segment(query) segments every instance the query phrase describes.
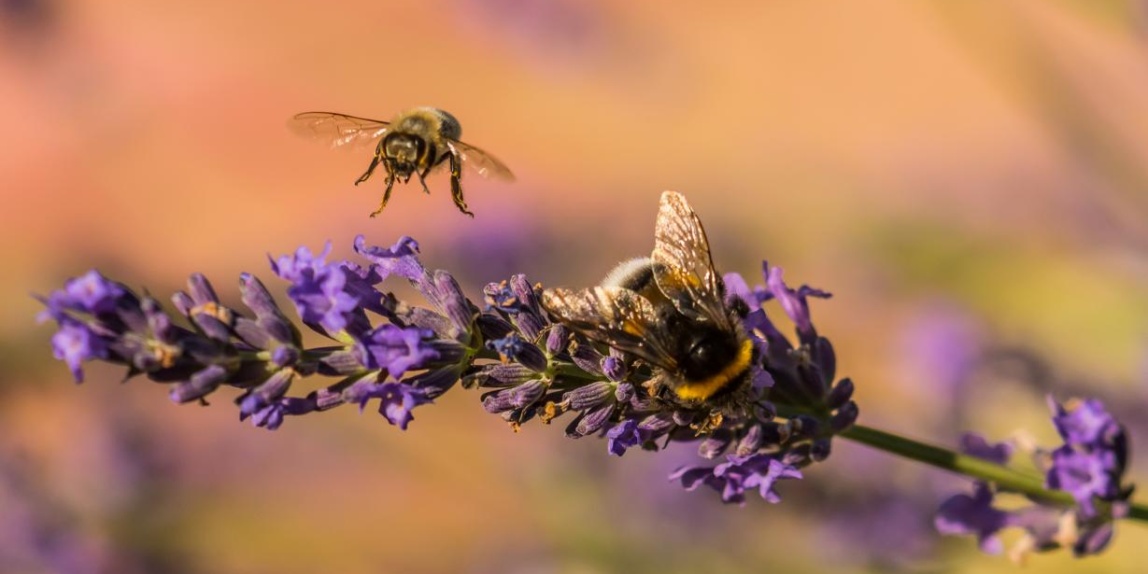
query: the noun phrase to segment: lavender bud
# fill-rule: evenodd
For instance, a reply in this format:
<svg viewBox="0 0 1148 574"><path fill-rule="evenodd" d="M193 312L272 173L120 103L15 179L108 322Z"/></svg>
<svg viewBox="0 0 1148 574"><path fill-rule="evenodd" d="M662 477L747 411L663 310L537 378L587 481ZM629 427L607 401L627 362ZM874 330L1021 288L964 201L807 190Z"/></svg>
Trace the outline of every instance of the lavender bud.
<svg viewBox="0 0 1148 574"><path fill-rule="evenodd" d="M533 380L513 388L507 391L510 395L511 403L514 407L519 408L529 406L539 400L548 388L548 384L541 380Z"/></svg>
<svg viewBox="0 0 1148 574"><path fill-rule="evenodd" d="M169 393L172 402L183 403L199 399L213 392L227 377L227 372L224 367L217 365L211 365L194 374L186 382L175 384Z"/></svg>
<svg viewBox="0 0 1148 574"><path fill-rule="evenodd" d="M190 317L191 321L202 330L207 337L219 342L226 343L230 341L231 337L231 331L228 325L224 323L214 315L202 311L201 308L194 308ZM218 306L216 309L221 310L226 309Z"/></svg>
<svg viewBox="0 0 1148 574"><path fill-rule="evenodd" d="M569 402L571 410L582 410L595 408L602 404L612 397L614 393L614 385L608 382L598 381L572 390L567 392L563 395L563 400Z"/></svg>
<svg viewBox="0 0 1148 574"><path fill-rule="evenodd" d="M507 387L521 384L535 377L536 373L524 365L513 363L497 364L484 366L479 372L466 376L463 381L464 386L495 387Z"/></svg>
<svg viewBox="0 0 1148 574"><path fill-rule="evenodd" d="M546 385L540 380L530 380L518 386L492 392L483 396L482 401L484 409L491 413L502 413L527 406L538 400L545 393Z"/></svg>
<svg viewBox="0 0 1148 574"><path fill-rule="evenodd" d="M523 274L516 274L509 280L509 287L517 298L522 310L512 318L520 330L529 340L536 340L544 324L539 303L533 287L528 282Z"/></svg>
<svg viewBox="0 0 1148 574"><path fill-rule="evenodd" d="M818 462L824 461L830 454L831 450L831 443L829 439L817 439L812 444L810 450L810 456L813 461Z"/></svg>
<svg viewBox="0 0 1148 574"><path fill-rule="evenodd" d="M831 383L835 379L836 369L836 359L835 352L832 345L829 340L824 337L818 337L813 346L814 357L823 377L823 381L827 384Z"/></svg>
<svg viewBox="0 0 1148 574"><path fill-rule="evenodd" d="M182 315L189 316L196 305L190 296L183 292L177 292L172 295L172 302L177 311Z"/></svg>
<svg viewBox="0 0 1148 574"><path fill-rule="evenodd" d="M756 424L750 426L739 442L735 450L735 454L742 456L747 456L758 451L762 444L764 436L762 425Z"/></svg>
<svg viewBox="0 0 1148 574"><path fill-rule="evenodd" d="M624 362L618 357L612 355L603 359L601 366L602 371L611 381L618 382L623 380L626 375L626 367Z"/></svg>
<svg viewBox="0 0 1148 574"><path fill-rule="evenodd" d="M699 456L711 460L721 455L729 447L732 437L727 433L714 433L701 442L698 447L698 452Z"/></svg>
<svg viewBox="0 0 1148 574"><path fill-rule="evenodd" d="M673 429L678 424L674 421L676 413L673 416L663 412L648 416L638 423L638 430L652 438L666 433Z"/></svg>
<svg viewBox="0 0 1148 574"><path fill-rule="evenodd" d="M602 355L589 344L580 344L576 343L573 347L573 351L571 355L572 362L582 370L595 375L602 375L601 365Z"/></svg>
<svg viewBox="0 0 1148 574"><path fill-rule="evenodd" d="M615 411L615 404L606 404L592 410L584 412L567 427L566 432L567 437L577 438L599 432L607 423Z"/></svg>
<svg viewBox="0 0 1148 574"><path fill-rule="evenodd" d="M859 406L853 401L849 401L838 409L833 415L830 422L831 428L834 433L839 433L852 426L855 422L859 415Z"/></svg>
<svg viewBox="0 0 1148 574"><path fill-rule="evenodd" d="M827 407L832 410L840 408L851 398L854 392L854 385L850 378L844 378L837 382L827 396L825 402Z"/></svg>
<svg viewBox="0 0 1148 574"><path fill-rule="evenodd" d="M289 321L285 317L266 288L259 279L247 273L242 273L240 277L240 286L241 300L256 316L256 322L269 336L282 343L290 343L301 346L301 335L296 327Z"/></svg>
<svg viewBox="0 0 1148 574"><path fill-rule="evenodd" d="M515 330L512 324L501 317L490 313L483 313L478 316L476 320L476 325L479 332L485 340L490 340L499 339L507 336Z"/></svg>
<svg viewBox="0 0 1148 574"><path fill-rule="evenodd" d="M299 359L301 355L299 349L292 346L281 346L276 348L272 353L272 363L281 368L294 365Z"/></svg>
<svg viewBox="0 0 1148 574"><path fill-rule="evenodd" d="M569 332L565 326L561 324L552 324L549 329L545 343L546 353L551 356L557 355L563 352L567 349L569 342Z"/></svg>
<svg viewBox="0 0 1148 574"><path fill-rule="evenodd" d="M629 383L620 383L615 390L615 399L620 403L628 403L635 395L635 389L633 385Z"/></svg>
<svg viewBox="0 0 1148 574"><path fill-rule="evenodd" d="M441 270L436 270L434 274L434 284L436 299L442 311L451 321L458 330L458 334L463 334L469 331L475 314L469 302L466 298L456 280L448 272Z"/></svg>

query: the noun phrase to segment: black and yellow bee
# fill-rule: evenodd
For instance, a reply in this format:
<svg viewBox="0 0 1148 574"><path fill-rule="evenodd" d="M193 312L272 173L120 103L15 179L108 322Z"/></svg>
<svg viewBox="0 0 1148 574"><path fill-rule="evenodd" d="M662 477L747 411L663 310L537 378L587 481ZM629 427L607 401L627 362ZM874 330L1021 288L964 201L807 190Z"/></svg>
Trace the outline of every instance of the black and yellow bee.
<svg viewBox="0 0 1148 574"><path fill-rule="evenodd" d="M449 162L452 197L455 204L463 213L473 217L464 199L461 185L462 165L468 165L481 176L513 181L514 176L506 166L492 155L476 147L460 142L461 126L456 118L446 111L430 107L419 107L399 113L390 122L330 112L307 112L298 114L288 123L292 130L305 137L321 140L333 147L374 145L374 156L367 170L355 181L355 186L366 181L381 163L386 173L386 189L378 209L371 213L371 218L377 215L387 206L395 180L408 183L412 175L417 175L425 193L430 194L424 179L434 169Z"/></svg>
<svg viewBox="0 0 1148 574"><path fill-rule="evenodd" d="M681 194L673 192L663 192L655 232L655 247L650 257L631 260L618 265L599 286L576 291L561 288L544 290L542 304L556 320L590 339L633 355L653 367L655 380L682 405L695 407L743 387L750 378L751 366L756 358L754 346L746 333L739 311L725 304L723 281L713 267L708 241L700 220Z"/></svg>

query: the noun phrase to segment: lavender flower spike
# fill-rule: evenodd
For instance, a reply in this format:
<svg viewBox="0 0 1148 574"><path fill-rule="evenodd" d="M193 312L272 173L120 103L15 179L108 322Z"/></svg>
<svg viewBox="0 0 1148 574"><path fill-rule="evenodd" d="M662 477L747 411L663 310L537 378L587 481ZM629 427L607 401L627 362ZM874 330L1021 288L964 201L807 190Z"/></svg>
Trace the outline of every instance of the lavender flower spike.
<svg viewBox="0 0 1148 574"><path fill-rule="evenodd" d="M1064 547L1071 548L1076 557L1100 553L1113 537L1115 520L1127 516L1132 487L1121 483L1127 460L1127 440L1123 428L1097 400L1073 401L1063 405L1049 398L1052 421L1065 443L1050 451L1037 451L1037 461L1046 468L1046 488L1068 492L1076 502L1073 507L1036 498L1037 504L1005 511L992 505L996 494L990 484L978 481L974 487L974 495L957 494L943 503L936 517L936 528L943 534L977 534L982 551L999 554L1003 547L996 535L1002 529L1012 527L1023 529L1026 533L1009 554L1018 561L1031 552L1045 552ZM992 445L977 435L967 435L962 440L962 451L998 464L1006 464L1012 452L1011 444Z"/></svg>

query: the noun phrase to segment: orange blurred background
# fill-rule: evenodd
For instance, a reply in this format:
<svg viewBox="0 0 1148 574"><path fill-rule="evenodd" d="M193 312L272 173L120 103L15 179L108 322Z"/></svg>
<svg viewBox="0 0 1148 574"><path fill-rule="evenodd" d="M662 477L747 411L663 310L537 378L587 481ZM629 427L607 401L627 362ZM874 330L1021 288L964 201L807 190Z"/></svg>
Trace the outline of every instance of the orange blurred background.
<svg viewBox="0 0 1148 574"><path fill-rule="evenodd" d="M474 299L484 284L520 271L545 284L589 285L619 260L650 252L658 194L666 188L684 192L706 224L718 267L756 278L763 258L786 269L787 280L828 289L835 297L814 303L813 318L838 349L839 372L855 379L864 423L948 445L969 428L1001 440L1024 428L1047 445L1054 440L1042 394L1100 396L1130 424L1136 446L1148 392L1148 12L1142 2L1070 0L671 3L588 0L450 0L319 3L0 0L0 237L8 281L0 282L0 413L0 508L19 509L0 521L0 569L5 572L761 572L1011 572L1007 558L981 556L970 539L939 539L928 526L937 503L966 483L838 440L833 458L806 471L809 480L782 484L783 504L723 507L712 492L683 493L664 476L691 458L690 449L608 458L603 440L565 440L561 426L526 425L517 435L461 388L420 410L407 433L349 407L289 421L275 433L240 424L226 391L208 408L170 403L164 388L139 379L121 387L119 370L93 364L82 387L50 356L50 325L36 325L34 293L45 294L92 267L165 300L194 270L206 273L229 302L240 271L256 272L282 294L265 258L330 241L344 257L356 233L385 246L404 234L419 239L426 265L451 270ZM370 155L336 152L292 136L284 124L294 112L326 110L385 119L416 104L445 108L462 120L464 140L494 153L517 173L516 184L465 180L473 221L454 210L445 174L431 176L429 197L414 184L398 187L385 213L369 220L384 186L379 176L355 188ZM1107 554L1078 563L1062 552L1032 560L1042 572L1135 571L1148 528L1122 523ZM950 377L948 354L966 348L976 364Z"/></svg>

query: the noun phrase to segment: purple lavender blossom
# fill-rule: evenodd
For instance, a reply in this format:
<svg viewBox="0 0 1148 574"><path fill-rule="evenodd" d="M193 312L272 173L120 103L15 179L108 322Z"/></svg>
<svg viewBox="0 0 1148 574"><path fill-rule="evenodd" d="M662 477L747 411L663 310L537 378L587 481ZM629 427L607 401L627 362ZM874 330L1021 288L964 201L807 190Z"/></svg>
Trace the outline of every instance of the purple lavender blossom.
<svg viewBox="0 0 1148 574"><path fill-rule="evenodd" d="M63 309L69 309L95 315L114 313L126 292L123 286L105 278L94 269L81 276L67 281L63 290L53 293L46 302L48 309L40 318L44 319L48 315L55 316L56 312Z"/></svg>
<svg viewBox="0 0 1148 574"><path fill-rule="evenodd" d="M190 326L180 326L154 299L140 296L92 271L42 300L47 308L40 317L54 319L60 326L52 341L55 355L66 362L79 382L83 361L102 360L127 366L131 375L142 374L155 381L170 384L170 396L175 402L205 401L206 396L228 386L244 391L236 401L241 421L250 418L255 425L274 430L289 416L325 411L349 401L344 392L356 381L394 377L402 387L383 387L372 395L385 399L381 413L394 424L404 427L410 422L410 409L449 389L463 374L466 362L478 352L465 346L472 339L473 307L447 272L428 273L414 256L417 245L407 237L390 249L366 247L359 238L357 248L375 260L366 267L347 261L327 261L329 246L317 255L305 248L271 261L272 271L292 283L288 291L305 325L324 335L345 333L340 345L303 350L299 330L284 314L261 282L247 273L240 277L241 298L254 316L223 305L205 276L192 274L186 291L172 297L176 308ZM437 311L398 304L394 297L375 288L385 274L411 277ZM317 375L341 377L336 383L298 395L290 392L304 378ZM369 309L390 321L372 329L365 315ZM403 379L412 369L424 372Z"/></svg>
<svg viewBox="0 0 1148 574"><path fill-rule="evenodd" d="M357 235L354 240L353 245L355 252L370 260L375 266L382 279L395 275L415 282L425 274L425 270L417 258L419 251L419 246L417 241L407 236L402 236L391 248L383 248L375 246L368 246L364 235Z"/></svg>
<svg viewBox="0 0 1148 574"><path fill-rule="evenodd" d="M348 402L358 403L361 411L370 399L375 398L380 399L379 411L390 424L394 425L405 431L410 422L414 419L412 412L415 407L433 402L424 389L405 383L386 382L388 383L363 383L357 384L348 389L344 395Z"/></svg>
<svg viewBox="0 0 1148 574"><path fill-rule="evenodd" d="M1004 548L998 533L1010 523L1009 514L992 506L994 496L989 486L983 483L976 483L973 495L962 494L954 495L943 503L939 509L935 521L935 526L940 533L948 535L975 535L978 540L978 545L982 552L990 554L1000 554Z"/></svg>
<svg viewBox="0 0 1148 574"><path fill-rule="evenodd" d="M813 326L807 299L809 297L827 298L831 297L830 293L803 285L795 290L787 286L783 280L783 270L779 267L770 267L763 262L763 272L766 277L767 288L774 298L780 302L785 313L795 323L799 335L803 341L812 340L816 337L816 331Z"/></svg>
<svg viewBox="0 0 1148 574"><path fill-rule="evenodd" d="M1124 432L1120 424L1105 410L1100 400L1092 399L1071 403L1070 410L1049 397L1049 406L1053 413L1053 424L1066 444L1088 448L1101 449L1121 448L1124 441Z"/></svg>
<svg viewBox="0 0 1148 574"><path fill-rule="evenodd" d="M642 441L636 420L628 419L612 428L607 432L608 444L608 450L611 455L618 456L624 455L627 449L638 446Z"/></svg>
<svg viewBox="0 0 1148 574"><path fill-rule="evenodd" d="M347 291L348 275L341 265L324 262L331 250L329 242L317 257L307 247L300 247L293 256L284 256L272 261L272 270L280 277L291 282L288 293L304 323L325 334L334 334L344 330L352 320L351 316L357 312L361 313L359 299Z"/></svg>
<svg viewBox="0 0 1148 574"><path fill-rule="evenodd" d="M1026 553L1050 551L1062 547L1070 547L1076 557L1099 553L1112 539L1114 520L1126 516L1131 487L1120 484L1127 458L1127 443L1122 426L1096 400L1074 401L1065 406L1049 398L1053 423L1066 443L1037 459L1046 467L1046 488L1068 492L1076 502L1074 507L1036 499L1036 504L1008 511L993 507L994 495L991 485L976 481L973 495L958 494L945 501L938 512L935 525L942 534L977 534L982 551L998 554L1003 548L996 534L1005 527L1022 528L1026 533L1010 553L1020 561ZM967 434L961 440L962 451L998 464L1007 464L1013 448L1009 443L993 445L979 435Z"/></svg>
<svg viewBox="0 0 1148 574"><path fill-rule="evenodd" d="M81 366L83 362L93 359L103 359L107 357L107 344L84 324L71 319L63 319L60 328L51 338L54 357L64 361L72 372L74 378L77 383L83 382L83 372Z"/></svg>
<svg viewBox="0 0 1148 574"><path fill-rule="evenodd" d="M223 304L205 277L193 274L187 291L173 297L182 325L156 302L94 274L75 280L46 300L47 314L61 325L53 346L77 376L84 360L102 360L127 366L129 371L169 385L171 400L206 402L207 396L229 386L238 389L239 418L272 430L291 417L379 399L379 412L392 424L406 430L415 410L455 386L484 389L481 405L516 428L534 418L545 423L569 414L565 433L571 437L604 436L608 453L619 457L634 446L655 452L674 442L696 442L705 458L727 457L723 464L682 473L717 487L726 502L743 502L745 489L756 489L766 501L777 502L776 480L801 477L800 468L827 458L833 436L852 426L859 413L850 379L837 379L833 346L813 328L808 299L829 294L804 286L794 290L784 283L780 269L763 267L766 286L751 287L737 274L726 275L728 305L740 315L756 351L748 383L728 396L694 405L673 400L656 378L665 375L638 357L590 340L552 318L541 305L542 288L520 274L486 286L482 309L469 299L449 272L426 269L418 259L419 244L407 236L389 247L369 246L361 235L354 240L354 251L366 264L332 259L330 243L317 254L304 247L270 261L273 273L285 280L300 321L289 320L263 285L249 273L240 277L243 311ZM795 340L785 337L769 319L764 305L776 299L798 328ZM402 301L379 286L393 278L407 280L425 302ZM324 347L306 348L298 323L334 340ZM333 377L335 382L312 384L317 377Z"/></svg>
<svg viewBox="0 0 1148 574"><path fill-rule="evenodd" d="M1072 494L1086 518L1090 519L1099 515L1094 501L1121 502L1128 496L1120 481L1125 469L1127 458L1127 441L1123 428L1104 408L1099 400L1073 401L1067 407L1049 397L1049 405L1053 415L1053 422L1065 443L1051 453L1045 482L1049 488L1066 491Z"/></svg>
<svg viewBox="0 0 1148 574"><path fill-rule="evenodd" d="M399 379L409 370L423 369L427 364L439 358L439 352L428 344L436 336L432 330L415 327L400 328L392 324L383 324L368 332L356 345L356 350L363 365L368 369L384 371L395 379Z"/></svg>
<svg viewBox="0 0 1148 574"><path fill-rule="evenodd" d="M795 466L788 464L769 454L755 454L747 456L727 455L727 461L712 467L694 466L683 467L671 474L670 479L678 481L687 490L691 491L704 484L721 493L722 502L744 505L746 490L756 489L761 497L771 503L780 503L780 497L774 489L776 481L789 478L796 479L802 478L802 474Z"/></svg>
<svg viewBox="0 0 1148 574"><path fill-rule="evenodd" d="M316 254L305 248L272 261L272 271L291 283L287 291L305 325L326 336L345 334L334 347L302 349L300 333L257 279L245 273L240 280L243 301L255 316L224 306L204 276L192 275L188 292L175 295L176 308L193 328L180 327L154 302L92 273L48 298L46 314L61 323L54 346L75 373L84 360L100 359L128 365L132 371L171 385L171 398L178 402L200 400L226 386L244 391L237 401L240 417L270 430L279 427L287 416L327 411L342 404L380 399L380 413L394 425L407 429L413 410L463 380L465 386L497 387L482 397L485 408L516 426L536 417L546 422L567 412L575 413L566 429L570 437L604 434L608 452L618 457L634 446L656 449L670 441L706 441L708 457L736 447L736 457L710 471L710 481L737 492L756 487L766 500L776 501L775 480L800 476L797 467L826 457L829 437L852 424L857 414L850 380L834 382L835 358L827 339L812 336L806 297L826 295L810 288L788 289L774 270L768 288L749 288L734 275L731 290L757 318L746 325L767 363L754 365L753 384L747 396L757 403L726 412L685 408L649 395L648 370L627 355L595 345L547 317L539 302L540 287L520 275L486 288L486 312L479 312L447 272L426 270L417 259L418 243L405 237L390 248L367 246L360 235L354 250L370 262L365 267L349 261L328 261L331 246ZM800 329L797 347L773 328L761 304L773 299L788 301ZM390 275L406 279L427 299L430 309L401 302L375 286ZM774 422L776 410L765 398L770 393L812 413ZM334 383L299 395L291 391L315 374L341 378ZM364 310L372 310L386 321L371 327ZM743 498L727 493L726 501ZM502 363L480 362L497 357Z"/></svg>
<svg viewBox="0 0 1148 574"><path fill-rule="evenodd" d="M960 437L959 450L964 453L1001 465L1007 464L1014 449L1013 444L1006 442L992 444L986 438L976 433L965 433Z"/></svg>

